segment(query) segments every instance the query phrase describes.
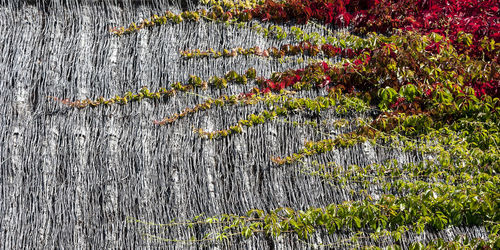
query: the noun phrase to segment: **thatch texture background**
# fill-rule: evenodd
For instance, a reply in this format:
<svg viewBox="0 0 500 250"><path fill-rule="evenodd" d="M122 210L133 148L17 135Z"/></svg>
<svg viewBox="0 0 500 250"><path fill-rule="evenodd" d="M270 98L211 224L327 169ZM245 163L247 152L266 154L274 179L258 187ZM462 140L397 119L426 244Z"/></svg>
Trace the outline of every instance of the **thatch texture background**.
<svg viewBox="0 0 500 250"><path fill-rule="evenodd" d="M316 140L329 137L310 127L297 127L278 121L250 128L244 134L217 141L202 140L192 132L193 128L215 129L226 128L247 115L261 110L262 106L219 108L197 114L172 125L157 127L151 122L201 102L203 98L183 93L159 102L145 101L124 106L106 106L76 110L52 101L49 96L74 99L109 97L129 91L137 92L143 85L154 90L177 81L185 82L191 73L206 79L214 75L220 76L232 69L241 72L255 66L259 75L269 76L271 72L300 67L293 60L287 63L253 57L239 57L228 59L180 59L178 50L259 46L266 47L280 45L277 41L264 38L251 30L207 22L167 25L120 37L109 35L108 28L121 26L169 9L179 11L182 3L155 1L35 1L3 0L0 5L0 249L37 248L90 248L185 247L177 243L167 243L143 238L142 233L149 230L167 238L189 238L194 229L173 228L160 232L126 221L127 216L158 223L192 217L202 213L209 215L224 213L242 214L251 208L270 209L285 206L300 209L361 198L344 189L323 183L320 179L300 173L300 165L275 167L269 159L273 156L288 155L299 150L305 140ZM401 163L421 160L423 155L397 152L367 144L322 155L315 158L321 162L335 161L341 164L367 164L397 157ZM288 249L302 245L293 237L274 240L260 236L248 240L222 244L227 247L257 248L274 247ZM405 235L404 242L464 234L485 237L487 233L481 228L454 228L439 233L427 232L421 236ZM218 97L222 93L238 94L251 87L231 86L226 90L208 90L199 94ZM347 235L317 236L325 244ZM309 119L308 114L297 114L289 120L303 121ZM330 134L340 132L324 126L321 131ZM333 120L337 118L333 111L321 117ZM197 5L189 2L185 7L195 9ZM198 228L200 236L207 228ZM374 187L374 196L381 191ZM304 95L319 94L313 91Z"/></svg>

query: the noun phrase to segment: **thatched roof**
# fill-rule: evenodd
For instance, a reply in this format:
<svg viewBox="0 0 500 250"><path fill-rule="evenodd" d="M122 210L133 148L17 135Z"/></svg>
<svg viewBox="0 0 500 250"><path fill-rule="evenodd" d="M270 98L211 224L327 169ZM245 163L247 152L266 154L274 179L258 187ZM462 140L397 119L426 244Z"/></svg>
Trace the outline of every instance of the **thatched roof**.
<svg viewBox="0 0 500 250"><path fill-rule="evenodd" d="M143 86L153 89L170 86L175 81L186 81L191 73L204 78L222 74L232 69L241 72L250 67L255 67L259 75L268 76L273 72L301 66L295 63L251 57L220 59L181 60L178 51L190 48L220 49L248 45L266 47L280 45L278 41L267 39L249 30L212 22L185 23L144 30L128 36L117 37L108 33L109 28L140 20L167 9L196 8L195 4L181 5L180 1L87 1L22 1L10 0L0 3L0 63L2 71L0 75L0 248L93 248L184 247L179 243L157 241L144 237L143 233L159 234L166 238L189 238L193 232L203 235L205 228L169 228L165 230L128 222L127 217L163 224L175 219L190 218L200 214L212 215L224 213L243 214L254 208L266 210L284 206L300 209L359 199L360 195L351 193L340 185L330 185L313 176L301 174L299 164L276 167L270 160L271 156L292 154L302 148L305 140L318 140L324 137L320 132L335 133L337 129L303 127L277 121L249 128L242 134L215 141L202 139L193 134L193 128L215 129L229 127L239 119L262 109L262 105L220 108L198 113L175 124L161 127L153 126L152 122L203 101L202 97L183 93L157 101L148 100L123 106L116 105L82 109L69 108L47 97L77 99L107 97L138 90ZM375 147L368 143L346 149L340 149L311 158L320 162L335 161L344 165L354 164L361 165L397 158L402 163L422 160L421 154ZM289 249L308 246L301 243L293 236L284 236L276 241L263 234L250 239L221 243L224 247ZM439 237L450 239L459 234L485 238L487 234L483 227L473 228L452 228L439 232L428 231L418 236L409 233L403 237L403 245L414 241ZM238 94L246 90L245 86L234 85L223 91L215 89L197 93L207 96L218 96L222 93ZM325 243L348 237L349 233L329 235L321 232L315 239ZM300 122L310 119L307 114L296 114L287 119ZM331 119L338 117L334 112L322 114L322 118ZM325 33L311 25L303 28ZM376 187L372 187L373 196L382 192ZM317 92L313 90L301 95L314 96ZM367 115L352 113L349 118Z"/></svg>

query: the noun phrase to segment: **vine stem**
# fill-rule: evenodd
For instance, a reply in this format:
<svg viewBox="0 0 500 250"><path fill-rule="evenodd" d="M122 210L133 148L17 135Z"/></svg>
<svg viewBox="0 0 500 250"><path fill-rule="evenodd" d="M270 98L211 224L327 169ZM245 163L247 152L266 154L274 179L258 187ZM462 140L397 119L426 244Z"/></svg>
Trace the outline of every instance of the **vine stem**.
<svg viewBox="0 0 500 250"><path fill-rule="evenodd" d="M184 93L200 97L206 99L214 99L214 98L207 96L199 94L189 91L188 91Z"/></svg>

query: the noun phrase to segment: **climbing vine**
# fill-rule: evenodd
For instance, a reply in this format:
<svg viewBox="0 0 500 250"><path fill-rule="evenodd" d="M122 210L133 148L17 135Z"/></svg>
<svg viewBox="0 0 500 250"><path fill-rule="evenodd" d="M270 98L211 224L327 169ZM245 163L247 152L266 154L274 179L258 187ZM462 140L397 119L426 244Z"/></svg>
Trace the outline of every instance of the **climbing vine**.
<svg viewBox="0 0 500 250"><path fill-rule="evenodd" d="M342 127L349 123L351 129L340 134L321 133L324 139L304 142L303 148L291 154L269 157L272 164L298 168L301 173L332 185L340 185L356 195L357 199L303 210L284 207L268 211L253 208L245 215L226 214L211 216L200 215L188 221L157 224L129 218L127 222L149 227L192 227L202 225L216 228L200 238L168 239L158 235L145 234L148 238L172 242L188 242L195 243L265 234L275 237L284 234L294 235L305 244L310 244L311 235L317 232L353 232L352 238L325 246L371 247L356 244L361 239L379 240L390 237L398 247L404 234L410 232L419 234L427 230L441 230L454 226L483 226L489 231L489 239L475 239L459 236L453 241L438 240L410 244L410 249L459 248L499 248L500 197L498 173L500 169L500 116L500 7L498 1L410 0L391 1L379 0L236 1L202 0L202 9L176 14L170 11L109 31L118 36L183 22L221 22L249 29L270 39L295 41L277 47L263 48L250 44L246 47L201 50L195 47L180 51L181 60L251 56L278 58L297 56L320 58L302 68L275 72L268 76L258 76L254 67L240 73L232 70L223 75L205 79L192 75L183 83L177 82L153 92L145 87L134 93L130 91L121 96L73 101L56 97L52 99L70 107L83 108L115 104L123 105L145 99L156 101L178 94L212 88L225 89L230 83L248 86L246 91L239 94L205 98L203 102L152 122L152 126L166 126L188 116L214 108L262 104L263 110L245 117L228 127L207 131L203 128L195 128L194 133L204 139L215 140L242 133L250 127L270 122L290 123L287 119L291 114L306 113L318 115L328 111L340 115L351 113L372 114L354 121L339 119L333 124L327 119L293 124L297 126L311 126L318 130L325 127ZM419 153L426 160L401 164L395 160L363 166L342 166L335 162L319 162L315 156L363 144ZM298 27L283 24L313 25L331 34L325 37L316 32L307 33ZM310 98L299 97L296 93L313 89L323 94ZM380 187L382 192L374 198L369 189ZM334 29L348 27L348 32L335 34Z"/></svg>

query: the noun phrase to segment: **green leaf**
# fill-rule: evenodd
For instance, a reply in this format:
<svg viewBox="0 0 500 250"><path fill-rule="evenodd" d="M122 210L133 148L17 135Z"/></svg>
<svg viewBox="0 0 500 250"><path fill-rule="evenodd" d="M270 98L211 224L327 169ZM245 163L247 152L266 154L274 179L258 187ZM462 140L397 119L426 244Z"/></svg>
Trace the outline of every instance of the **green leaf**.
<svg viewBox="0 0 500 250"><path fill-rule="evenodd" d="M246 227L244 228L243 229L241 233L243 234L241 235L248 239L249 238L250 238L252 234L252 230L248 227Z"/></svg>
<svg viewBox="0 0 500 250"><path fill-rule="evenodd" d="M357 228L361 228L361 219L357 217L353 217L353 219Z"/></svg>

